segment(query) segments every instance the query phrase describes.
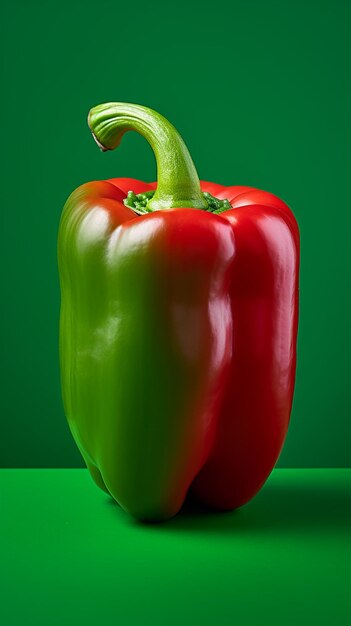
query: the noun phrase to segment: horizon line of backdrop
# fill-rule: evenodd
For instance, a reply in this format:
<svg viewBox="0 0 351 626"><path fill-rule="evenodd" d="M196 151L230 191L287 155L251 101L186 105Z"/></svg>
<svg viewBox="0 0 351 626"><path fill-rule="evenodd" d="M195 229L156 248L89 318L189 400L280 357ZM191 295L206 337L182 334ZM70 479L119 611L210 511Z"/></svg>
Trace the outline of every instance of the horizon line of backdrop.
<svg viewBox="0 0 351 626"><path fill-rule="evenodd" d="M58 350L59 287L56 254L57 229L63 204L73 189L86 181L121 176L153 180L156 166L150 149L144 139L132 133L125 137L118 152L102 154L92 141L86 122L88 109L99 103L114 100L142 103L162 113L179 129L191 152L201 178L225 184L242 184L268 190L283 198L293 208L301 229L301 297L296 390L290 430L279 463L279 467L351 467L349 390L350 300L350 241L349 180L351 168L350 77L349 73L351 4L338 0L285 1L236 0L200 6L180 1L178 12L158 1L147 7L139 0L133 3L133 19L128 5L100 0L98 12L91 0L60 0L48 4L15 0L2 4L2 76L7 95L2 100L2 301L1 467L79 467L83 464L65 421L60 393Z"/></svg>

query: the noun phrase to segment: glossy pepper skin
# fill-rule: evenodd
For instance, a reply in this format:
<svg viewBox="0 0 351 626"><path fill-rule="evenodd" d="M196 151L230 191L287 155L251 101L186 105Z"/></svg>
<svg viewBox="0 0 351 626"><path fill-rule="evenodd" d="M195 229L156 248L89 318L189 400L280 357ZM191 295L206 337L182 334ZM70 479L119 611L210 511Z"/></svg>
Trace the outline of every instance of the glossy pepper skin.
<svg viewBox="0 0 351 626"><path fill-rule="evenodd" d="M61 377L65 412L73 435L95 482L137 519L155 521L170 518L179 511L189 490L200 501L218 509L233 509L246 503L260 489L277 461L289 424L295 379L298 306L299 235L296 221L288 206L272 194L247 187L227 187L199 181L190 156L178 133L162 116L144 107L120 103L110 103L93 108L88 123L101 150L114 149L127 129L139 131L155 149L159 183L146 183L125 177L81 185L68 199L62 215L59 236L59 260L62 300L60 326ZM157 189L141 216L123 203L129 190L139 193ZM209 211L203 192L208 192L220 199L228 199L232 207L218 214Z"/></svg>

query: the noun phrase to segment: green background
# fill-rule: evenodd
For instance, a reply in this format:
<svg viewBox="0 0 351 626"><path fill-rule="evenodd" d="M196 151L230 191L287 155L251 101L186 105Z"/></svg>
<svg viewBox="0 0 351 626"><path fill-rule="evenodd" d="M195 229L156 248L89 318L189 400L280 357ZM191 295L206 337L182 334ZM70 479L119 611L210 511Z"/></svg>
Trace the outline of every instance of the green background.
<svg viewBox="0 0 351 626"><path fill-rule="evenodd" d="M301 315L297 385L291 427L280 462L282 467L351 466L349 393L350 285L349 241L350 219L350 116L349 41L350 3L346 1L272 1L236 0L231 3L162 3L89 1L29 2L14 0L3 7L1 42L5 92L1 97L2 301L2 416L1 465L7 467L74 467L82 464L64 419L59 387L58 340L59 291L56 258L56 237L61 208L72 189L86 181L124 175L150 180L156 174L151 150L142 138L130 133L115 153L101 155L90 137L85 118L92 105L111 100L128 101L149 105L168 117L184 136L202 178L226 184L246 184L269 190L286 199L298 218L302 234Z"/></svg>
<svg viewBox="0 0 351 626"><path fill-rule="evenodd" d="M56 256L57 229L62 207L70 191L85 181L125 175L148 180L155 178L154 158L146 142L135 134L126 135L118 152L101 154L90 137L85 118L91 106L114 99L149 105L167 116L184 136L202 178L226 184L247 184L272 191L290 203L302 228L301 313L297 383L291 427L279 464L282 468L351 466L349 393L350 379L350 201L350 32L351 4L346 0L236 0L232 2L122 3L103 0L63 0L56 2L14 0L3 3L1 20L2 76L6 88L1 100L1 176L2 368L0 465L6 468L75 468L83 466L64 418L59 387L58 352L59 291ZM351 469L276 469L258 496L240 510L227 514L205 513L188 503L180 514L165 525L139 525L93 484L86 469L1 469L0 474L0 554L0 617L5 626L142 625L218 625L292 626L318 623L322 626L347 626L350 613L350 585Z"/></svg>

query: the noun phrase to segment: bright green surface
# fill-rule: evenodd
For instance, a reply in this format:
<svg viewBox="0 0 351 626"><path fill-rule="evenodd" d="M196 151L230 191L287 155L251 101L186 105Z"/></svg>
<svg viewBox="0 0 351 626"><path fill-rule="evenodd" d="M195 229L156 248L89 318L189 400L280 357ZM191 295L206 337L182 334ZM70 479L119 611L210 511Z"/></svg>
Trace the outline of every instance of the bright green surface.
<svg viewBox="0 0 351 626"><path fill-rule="evenodd" d="M351 466L351 430L349 380L350 357L350 218L351 125L350 36L351 3L345 0L246 0L168 3L163 0L123 2L111 0L4 0L2 8L0 47L4 61L2 69L1 186L2 323L0 340L3 358L1 412L3 417L0 464L7 466L74 466L82 463L64 419L59 387L58 356L59 291L56 258L56 236L61 209L70 192L84 181L127 175L144 180L154 179L155 169L151 150L144 139L130 132L123 140L123 149L102 155L92 140L86 120L90 107L113 99L146 104L166 116L179 130L190 150L200 177L226 184L252 185L278 194L291 205L300 223L302 244L301 289L301 316L297 386L291 427L280 463L286 466Z"/></svg>
<svg viewBox="0 0 351 626"><path fill-rule="evenodd" d="M293 626L317 624L321 626L342 626L348 624L351 608L350 579L351 539L351 470L276 470L257 498L240 511L228 514L183 513L164 525L144 526L136 523L94 486L86 470L2 470L1 475L1 533L1 616L3 625L50 626L142 624L157 626L254 624L258 626Z"/></svg>

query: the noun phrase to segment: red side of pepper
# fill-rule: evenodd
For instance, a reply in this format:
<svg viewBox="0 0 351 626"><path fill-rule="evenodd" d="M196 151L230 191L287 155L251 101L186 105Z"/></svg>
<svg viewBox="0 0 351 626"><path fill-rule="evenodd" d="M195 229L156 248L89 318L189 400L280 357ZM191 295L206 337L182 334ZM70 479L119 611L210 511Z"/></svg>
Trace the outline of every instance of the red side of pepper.
<svg viewBox="0 0 351 626"><path fill-rule="evenodd" d="M221 213L221 218L229 221L233 229L236 245L236 253L233 261L230 294L233 322L233 335L232 356L226 390L219 415L211 451L203 467L193 482L191 490L203 502L220 509L231 509L241 506L251 499L263 485L276 463L283 445L289 424L295 381L298 316L299 244L299 229L293 213L283 201L271 193L244 186L228 187L200 180L202 192L208 192L220 199L228 199L233 209ZM147 183L129 178L115 178L108 181L122 191L124 198L130 189L138 193L156 189L157 182Z"/></svg>

